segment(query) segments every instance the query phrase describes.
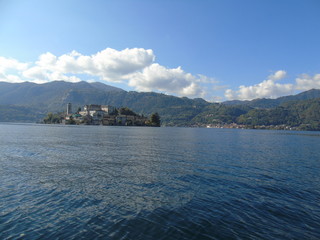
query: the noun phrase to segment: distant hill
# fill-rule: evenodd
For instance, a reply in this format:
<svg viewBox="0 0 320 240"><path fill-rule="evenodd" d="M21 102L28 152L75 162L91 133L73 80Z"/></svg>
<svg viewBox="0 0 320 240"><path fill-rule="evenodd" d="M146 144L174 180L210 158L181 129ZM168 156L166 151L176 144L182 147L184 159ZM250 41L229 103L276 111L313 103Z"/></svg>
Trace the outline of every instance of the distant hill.
<svg viewBox="0 0 320 240"><path fill-rule="evenodd" d="M305 100L317 98L320 98L320 90L318 89L313 89L294 95L286 96L275 99L265 99L267 98L260 99L256 99L249 101L242 101L236 100L223 102L223 104L230 106L235 106L244 105L249 107L258 108L273 108L287 102L299 100Z"/></svg>
<svg viewBox="0 0 320 240"><path fill-rule="evenodd" d="M65 112L68 102L72 103L74 111L87 104L92 104L111 105L115 107L127 107L139 114L149 115L156 112L161 116L162 124L169 126L202 126L218 124L243 124L253 127L257 125L272 125L283 124L296 127L300 129L315 130L320 129L320 90L313 89L296 95L288 96L275 99L257 99L250 101L230 101L222 103L210 103L200 98L192 99L184 97L183 98L152 92L143 92L127 91L100 83L92 83L84 82L72 83L61 81L55 81L43 84L38 84L26 82L22 83L10 83L0 82L0 121L15 122L32 122L41 121L48 112Z"/></svg>
<svg viewBox="0 0 320 240"><path fill-rule="evenodd" d="M41 121L45 115L40 111L36 109L29 107L10 105L0 105L0 122L29 122L33 123Z"/></svg>
<svg viewBox="0 0 320 240"><path fill-rule="evenodd" d="M104 84L100 82L94 82L89 84L97 89L102 90L106 92L125 92L125 90L119 88Z"/></svg>
<svg viewBox="0 0 320 240"><path fill-rule="evenodd" d="M150 114L157 111L161 116L164 123L175 125L182 124L191 119L202 111L202 108L211 104L202 99L197 99L181 98L173 96L151 92L147 93L140 93L132 91L128 92L121 89L109 86L102 83L92 83L84 82L72 83L61 81L55 81L43 84L38 84L26 82L22 83L10 83L0 82L0 105L3 109L7 108L12 109L12 106L16 106L26 108L30 110L29 115L32 112L40 119L49 112L58 112L65 111L67 103L72 103L74 110L87 104L102 104L111 105L117 107L128 107L140 114ZM0 122L11 118L13 122L17 120L15 114L5 115L0 113ZM25 120L29 121L30 117ZM4 112L10 112L9 110Z"/></svg>
<svg viewBox="0 0 320 240"><path fill-rule="evenodd" d="M101 83L92 83L84 82L72 83L61 81L54 81L43 84L37 84L28 82L20 83L10 83L0 82L0 104L3 105L7 104L14 105L29 106L31 105L38 108L43 109L61 110L61 109L66 103L75 101L82 103L87 101L98 101L107 93L120 92L124 92L124 90L106 85Z"/></svg>
<svg viewBox="0 0 320 240"><path fill-rule="evenodd" d="M237 124L244 124L250 126L273 126L284 125L301 130L320 130L320 98L314 98L316 99L300 100L292 101L284 103L274 108L268 109L252 109L245 114L242 115L237 118Z"/></svg>

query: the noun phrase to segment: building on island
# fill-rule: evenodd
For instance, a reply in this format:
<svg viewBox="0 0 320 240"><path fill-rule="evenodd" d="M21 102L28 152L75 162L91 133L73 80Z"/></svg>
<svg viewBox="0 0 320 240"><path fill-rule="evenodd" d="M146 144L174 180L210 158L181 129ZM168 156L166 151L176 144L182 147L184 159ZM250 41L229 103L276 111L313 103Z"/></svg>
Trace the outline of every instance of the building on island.
<svg viewBox="0 0 320 240"><path fill-rule="evenodd" d="M69 103L67 109L67 114L65 120L66 123L78 124L97 125L133 126L145 126L148 119L146 117L136 114L131 111L126 114L122 114L118 112L118 111L115 107L108 105L99 105L93 104L89 105L85 105L82 110L75 114L71 114L71 109L69 112ZM71 103L70 106L71 108Z"/></svg>

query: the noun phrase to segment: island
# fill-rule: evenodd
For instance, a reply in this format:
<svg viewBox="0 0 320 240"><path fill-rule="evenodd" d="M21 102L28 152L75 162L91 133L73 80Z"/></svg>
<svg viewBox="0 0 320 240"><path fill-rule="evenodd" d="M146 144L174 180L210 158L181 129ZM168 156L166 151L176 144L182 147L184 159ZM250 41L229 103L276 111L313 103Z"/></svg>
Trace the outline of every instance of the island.
<svg viewBox="0 0 320 240"><path fill-rule="evenodd" d="M118 108L108 105L102 105L92 104L81 107L80 106L76 112L72 112L72 104L68 103L66 112L53 114L54 113L48 113L46 117L43 119L43 123L48 124L61 124L84 125L94 125L117 126L147 126L160 127L161 123L159 114L155 113L151 114L150 118L145 117L147 116L137 114L127 107L122 107Z"/></svg>

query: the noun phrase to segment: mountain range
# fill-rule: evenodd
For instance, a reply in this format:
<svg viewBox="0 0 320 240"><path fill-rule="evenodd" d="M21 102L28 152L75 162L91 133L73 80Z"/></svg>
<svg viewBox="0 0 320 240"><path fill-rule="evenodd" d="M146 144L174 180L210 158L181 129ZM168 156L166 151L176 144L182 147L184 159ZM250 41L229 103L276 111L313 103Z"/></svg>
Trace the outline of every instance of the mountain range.
<svg viewBox="0 0 320 240"><path fill-rule="evenodd" d="M28 82L18 83L12 83L0 82L0 121L13 122L34 122L41 121L48 112L64 112L68 103L72 103L74 110L87 104L100 104L111 105L117 107L127 107L140 114L150 115L152 113L157 112L160 114L163 125L172 126L199 126L207 124L220 123L229 123L233 122L241 124L251 124L255 123L264 124L260 121L253 122L254 114L258 111L260 115L266 112L270 113L271 110L286 111L294 106L306 104L306 108L314 105L313 100L320 98L320 90L313 89L296 95L282 97L275 99L257 99L250 101L229 101L221 103L211 103L199 98L192 99L167 95L159 93L127 91L98 82L90 83L85 81L74 83L59 81L55 81L43 84L37 84ZM302 120L295 119L295 124L302 124Z"/></svg>
<svg viewBox="0 0 320 240"><path fill-rule="evenodd" d="M300 93L296 95L292 95L288 96L280 97L276 99L268 99L264 98L260 99L256 99L249 101L242 101L238 100L228 101L224 102L224 104L229 105L242 105L249 106L255 108L269 108L276 107L287 102L301 100L307 100L311 99L318 98L320 97L320 90L316 89L312 89L307 91Z"/></svg>

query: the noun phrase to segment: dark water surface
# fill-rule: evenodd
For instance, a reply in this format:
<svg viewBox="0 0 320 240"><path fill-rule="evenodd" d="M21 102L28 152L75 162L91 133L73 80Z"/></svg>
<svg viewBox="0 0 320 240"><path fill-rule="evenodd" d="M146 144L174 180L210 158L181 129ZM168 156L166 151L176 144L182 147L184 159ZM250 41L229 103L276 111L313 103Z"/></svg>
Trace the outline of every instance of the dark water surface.
<svg viewBox="0 0 320 240"><path fill-rule="evenodd" d="M298 132L216 129L160 128L80 126L9 124L0 124L0 239L320 239L320 132Z"/></svg>

